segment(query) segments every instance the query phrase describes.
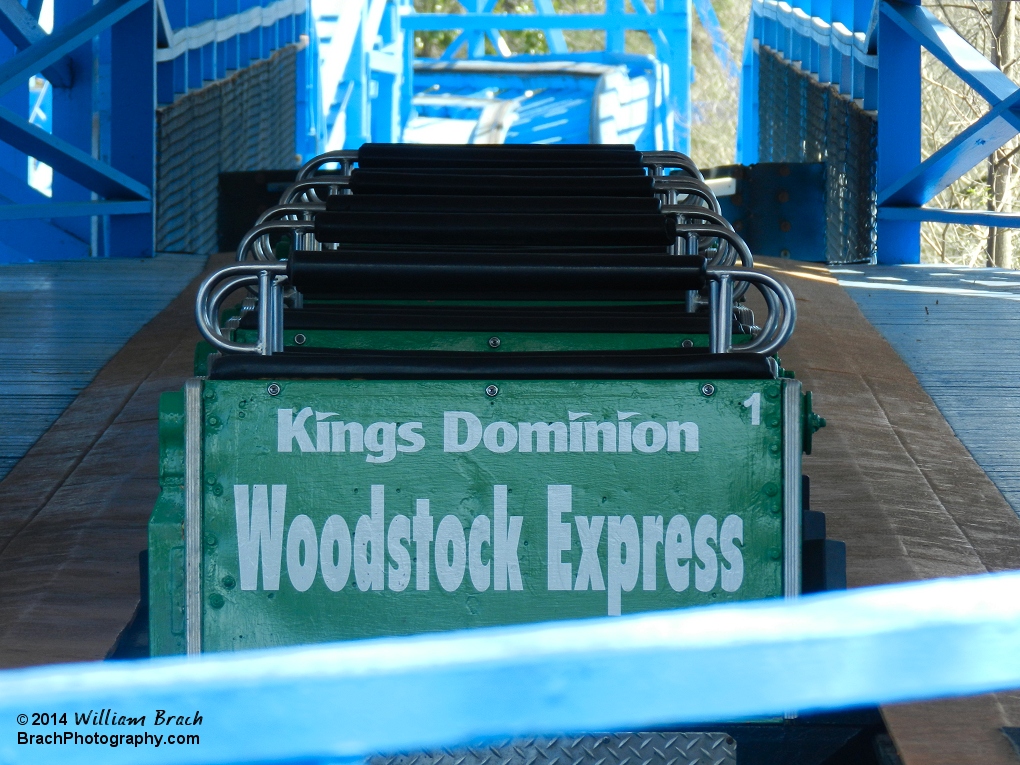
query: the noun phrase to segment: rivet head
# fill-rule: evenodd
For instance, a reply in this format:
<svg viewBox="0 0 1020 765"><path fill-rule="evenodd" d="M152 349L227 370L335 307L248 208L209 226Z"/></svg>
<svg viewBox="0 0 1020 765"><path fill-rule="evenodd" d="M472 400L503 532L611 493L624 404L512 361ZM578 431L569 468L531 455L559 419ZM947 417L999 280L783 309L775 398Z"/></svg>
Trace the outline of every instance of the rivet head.
<svg viewBox="0 0 1020 765"><path fill-rule="evenodd" d="M270 383L267 388L267 391L270 396L276 396L282 391L279 385L275 383Z"/></svg>
<svg viewBox="0 0 1020 765"><path fill-rule="evenodd" d="M501 341L499 337L493 336L488 339L488 346L494 349L500 347Z"/></svg>
<svg viewBox="0 0 1020 765"><path fill-rule="evenodd" d="M222 595L218 593L213 593L209 598L209 605L214 609L219 609L223 607L225 603L225 601Z"/></svg>
<svg viewBox="0 0 1020 765"><path fill-rule="evenodd" d="M714 394L716 389L714 385L710 383L707 383L701 386L701 392L704 396L708 397Z"/></svg>
<svg viewBox="0 0 1020 765"><path fill-rule="evenodd" d="M681 342L681 347L686 348L692 348L694 344L692 340L690 339L686 339Z"/></svg>
<svg viewBox="0 0 1020 765"><path fill-rule="evenodd" d="M299 333L294 336L294 343L297 345L303 345L307 340L306 335Z"/></svg>
<svg viewBox="0 0 1020 765"><path fill-rule="evenodd" d="M769 552L769 556L773 561L777 561L781 560L782 556L781 550L773 548Z"/></svg>
<svg viewBox="0 0 1020 765"><path fill-rule="evenodd" d="M227 575L222 578L222 584L224 588L228 589L233 589L236 585L236 581L233 576Z"/></svg>
<svg viewBox="0 0 1020 765"><path fill-rule="evenodd" d="M218 543L217 537L212 534L207 534L205 537L205 542L206 546L211 547L216 547Z"/></svg>
<svg viewBox="0 0 1020 765"><path fill-rule="evenodd" d="M773 497L778 495L779 491L779 487L774 483L768 481L763 487L762 491L768 496Z"/></svg>
<svg viewBox="0 0 1020 765"><path fill-rule="evenodd" d="M495 397L499 392L499 388L495 385L490 385L485 388L485 394L490 397Z"/></svg>

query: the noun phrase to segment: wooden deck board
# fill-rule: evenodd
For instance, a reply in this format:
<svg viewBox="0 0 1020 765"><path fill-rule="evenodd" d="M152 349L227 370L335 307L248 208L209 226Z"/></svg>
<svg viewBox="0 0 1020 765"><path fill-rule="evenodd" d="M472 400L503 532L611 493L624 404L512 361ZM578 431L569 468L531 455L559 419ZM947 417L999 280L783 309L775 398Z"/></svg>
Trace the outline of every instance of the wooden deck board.
<svg viewBox="0 0 1020 765"><path fill-rule="evenodd" d="M138 604L138 552L146 547L146 524L157 494L157 403L160 392L178 389L191 372L194 345L199 338L192 319L196 280L122 347L0 483L0 667L104 659Z"/></svg>
<svg viewBox="0 0 1020 765"><path fill-rule="evenodd" d="M962 340L963 324L948 334L934 321L927 322L928 339L918 343L906 324L917 319L916 311L893 303L905 295L913 301L918 293L873 288L864 310L889 336L888 342L835 279L852 275L831 274L824 267L770 260L761 265L783 271L797 298L800 315L794 339L780 355L814 393L815 409L828 419L828 427L814 436L815 453L805 458L805 471L812 477L812 508L826 512L829 536L847 542L848 585L859 586L1020 568L1020 522L1007 500L970 453L982 450L957 438L986 437L989 432L967 426L966 415L944 417L935 401L943 402L944 381L956 378L951 366L969 364L981 346ZM1016 755L999 728L1020 725L1020 694L1003 693L978 697L885 707L882 712L905 765L947 765L1017 763ZM867 275L888 276L913 269L855 269L854 281L867 281ZM987 308L938 315L956 322L965 314L985 315ZM954 353L944 353L936 340L943 335L953 336ZM973 364L995 369L994 359L980 358ZM993 392L979 405L991 414ZM926 342L931 344L926 352L913 348ZM898 327L886 332L885 319Z"/></svg>
<svg viewBox="0 0 1020 765"><path fill-rule="evenodd" d="M94 377L100 368L147 322L160 312L196 275L204 263L204 257L166 254L146 260L90 260L1 265L0 275L0 323L6 329L0 337L0 385L5 393L0 399L0 478L1 480Z"/></svg>

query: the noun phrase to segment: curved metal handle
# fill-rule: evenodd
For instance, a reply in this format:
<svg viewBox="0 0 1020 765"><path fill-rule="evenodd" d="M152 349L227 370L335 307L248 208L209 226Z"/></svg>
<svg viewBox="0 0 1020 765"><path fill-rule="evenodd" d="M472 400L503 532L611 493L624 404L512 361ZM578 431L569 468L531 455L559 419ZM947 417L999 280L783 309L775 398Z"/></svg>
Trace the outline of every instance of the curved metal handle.
<svg viewBox="0 0 1020 765"><path fill-rule="evenodd" d="M263 212L256 221L255 225L257 225L274 220L287 220L292 216L305 216L324 211L326 208L324 203L314 203L310 202L302 203L298 203L282 204L271 207ZM308 217L304 217L303 220L308 220Z"/></svg>
<svg viewBox="0 0 1020 765"><path fill-rule="evenodd" d="M641 152L641 163L653 169L653 175L661 176L663 168L678 168L685 171L695 178L704 181L703 174L690 157L682 153L673 151L655 151L651 152Z"/></svg>
<svg viewBox="0 0 1020 765"><path fill-rule="evenodd" d="M314 232L314 221L270 221L257 225L247 232L240 242L236 254L236 261L241 262L247 261L247 252L251 251L254 255L254 260L269 262L275 262L270 253L266 253L261 247L253 246L255 242L270 233L283 231L295 234L310 234Z"/></svg>
<svg viewBox="0 0 1020 765"><path fill-rule="evenodd" d="M227 266L206 277L199 287L196 298L195 315L199 331L214 347L222 351L268 355L282 349L282 283L286 281L287 265L283 263L258 263ZM238 288L256 282L259 287L259 340L253 344L233 342L225 337L219 324L218 315L219 306L228 294Z"/></svg>
<svg viewBox="0 0 1020 765"><path fill-rule="evenodd" d="M321 176L308 180L299 180L287 187L281 195L279 202L281 206L300 202L303 197L308 197L307 202L312 203L322 203L326 201L318 195L317 189L327 188L328 192L325 196L348 187L351 179L347 176Z"/></svg>
<svg viewBox="0 0 1020 765"><path fill-rule="evenodd" d="M325 210L325 204L308 202L283 205L277 205L268 209L260 215L255 224L257 226L267 222L278 221L313 222L312 215ZM275 259L272 252L268 234L255 240L252 245L256 260L270 261ZM299 248L308 250L319 249L318 244L312 234L300 234L303 240Z"/></svg>
<svg viewBox="0 0 1020 765"><path fill-rule="evenodd" d="M304 180L310 177L320 167L326 164L336 162L342 165L342 174L346 175L349 174L351 167L357 160L359 151L355 150L336 150L327 152L312 159L305 163L298 172L297 177L298 181Z"/></svg>
<svg viewBox="0 0 1020 765"><path fill-rule="evenodd" d="M695 196L704 200L712 211L721 214L721 210L718 200L713 192L704 182L692 177L684 178L673 176L660 176L653 179L653 191L660 192L670 192L671 201L667 204L674 204L672 198L678 193L689 196Z"/></svg>
<svg viewBox="0 0 1020 765"><path fill-rule="evenodd" d="M796 302L792 292L785 284L764 273L747 269L709 269L712 327L712 352L727 352L731 351L752 352L770 355L779 350L791 338L796 322ZM749 282L761 291L769 307L769 317L762 330L754 340L746 344L732 346L730 341L732 297L727 294L727 284L731 294L733 282Z"/></svg>
<svg viewBox="0 0 1020 765"><path fill-rule="evenodd" d="M740 256L742 267L753 268L753 257L745 241L733 231L732 227L707 224L677 224L677 235L691 234L724 240L734 252L734 258L724 257L720 258L719 262L712 262L709 266L726 267L734 266L736 254Z"/></svg>

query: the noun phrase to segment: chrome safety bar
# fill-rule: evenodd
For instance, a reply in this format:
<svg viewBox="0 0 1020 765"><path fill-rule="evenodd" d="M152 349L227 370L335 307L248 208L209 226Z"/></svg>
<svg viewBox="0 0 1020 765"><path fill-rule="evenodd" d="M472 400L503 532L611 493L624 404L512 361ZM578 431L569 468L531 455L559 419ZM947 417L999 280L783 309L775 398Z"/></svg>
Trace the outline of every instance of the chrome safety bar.
<svg viewBox="0 0 1020 765"><path fill-rule="evenodd" d="M200 333L218 350L234 353L244 353L268 356L283 351L283 292L288 279L286 263L241 263L220 269L204 279L198 290L195 313ZM726 269L708 268L710 331L709 349L711 353L752 352L771 355L784 345L792 335L796 319L796 306L793 294L784 284L769 275L748 269L736 268ZM238 343L227 338L219 322L219 311L223 300L234 290L257 284L258 308L258 340L254 343ZM750 282L764 295L769 312L768 319L752 342L734 346L732 340L734 284Z"/></svg>

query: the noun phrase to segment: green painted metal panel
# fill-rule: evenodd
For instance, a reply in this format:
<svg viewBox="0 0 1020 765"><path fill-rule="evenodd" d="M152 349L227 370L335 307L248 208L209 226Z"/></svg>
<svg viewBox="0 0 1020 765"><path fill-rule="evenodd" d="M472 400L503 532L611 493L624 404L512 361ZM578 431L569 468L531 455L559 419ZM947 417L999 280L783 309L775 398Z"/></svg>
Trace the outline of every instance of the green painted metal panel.
<svg viewBox="0 0 1020 765"><path fill-rule="evenodd" d="M184 624L184 427L185 422L183 394L178 391L161 394L159 405L159 423L160 493L148 525L149 550L150 653L154 656L180 654L185 651Z"/></svg>
<svg viewBox="0 0 1020 765"><path fill-rule="evenodd" d="M782 550L781 381L713 380L715 394L704 396L701 381L279 381L279 395L270 395L266 381L208 381L204 385L202 620L204 651L217 651L622 613L780 596ZM154 604L168 598L153 584Z"/></svg>

